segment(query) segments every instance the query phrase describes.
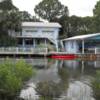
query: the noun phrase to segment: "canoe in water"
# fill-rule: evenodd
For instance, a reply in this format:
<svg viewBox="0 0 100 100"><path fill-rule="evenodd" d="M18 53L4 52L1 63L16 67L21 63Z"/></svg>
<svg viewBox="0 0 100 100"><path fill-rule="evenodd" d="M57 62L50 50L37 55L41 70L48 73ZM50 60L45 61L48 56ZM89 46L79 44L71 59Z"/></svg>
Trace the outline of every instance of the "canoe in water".
<svg viewBox="0 0 100 100"><path fill-rule="evenodd" d="M73 60L79 57L74 54L55 54L51 56L51 58L56 59L63 59L68 60L66 59L70 60Z"/></svg>

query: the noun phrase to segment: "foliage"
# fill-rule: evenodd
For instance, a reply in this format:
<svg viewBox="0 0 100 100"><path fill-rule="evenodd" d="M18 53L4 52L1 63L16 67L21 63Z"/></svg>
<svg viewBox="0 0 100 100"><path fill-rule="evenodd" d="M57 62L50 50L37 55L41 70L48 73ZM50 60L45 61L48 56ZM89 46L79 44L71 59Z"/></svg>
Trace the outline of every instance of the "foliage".
<svg viewBox="0 0 100 100"><path fill-rule="evenodd" d="M92 86L94 95L96 99L97 100L99 100L100 98L100 71L97 71L96 74L95 78L92 82Z"/></svg>
<svg viewBox="0 0 100 100"><path fill-rule="evenodd" d="M10 35L9 37L7 33L4 33L4 34L0 36L0 46L14 46L18 43L16 43L16 39L15 38L11 38ZM1 31L0 34L2 34Z"/></svg>
<svg viewBox="0 0 100 100"><path fill-rule="evenodd" d="M0 24L2 31L4 31L8 32L8 30L17 30L18 31L20 29L21 25L20 17L19 10L17 9L14 9L10 10L5 10L7 11L3 10L2 11L1 13L0 11L0 17L1 21L0 19Z"/></svg>
<svg viewBox="0 0 100 100"><path fill-rule="evenodd" d="M16 31L20 30L21 22L20 21L19 10L13 5L11 0L2 0L4 1L0 2L0 45L2 46L15 45L15 41L17 41L15 39L10 37L8 33L9 30L16 30Z"/></svg>
<svg viewBox="0 0 100 100"><path fill-rule="evenodd" d="M94 10L93 11L94 17L93 15L94 19L94 27L96 32L100 32L100 0L99 0L95 6Z"/></svg>
<svg viewBox="0 0 100 100"><path fill-rule="evenodd" d="M12 4L12 0L2 0L0 3L0 9L2 9L4 11L15 9L18 9Z"/></svg>
<svg viewBox="0 0 100 100"><path fill-rule="evenodd" d="M31 19L31 15L26 11L20 11L21 20L24 21L30 21Z"/></svg>
<svg viewBox="0 0 100 100"><path fill-rule="evenodd" d="M96 16L100 15L100 10L99 12L100 8L100 0L98 1L97 2L93 10L94 17L95 16Z"/></svg>
<svg viewBox="0 0 100 100"><path fill-rule="evenodd" d="M49 21L54 21L55 18L58 18L64 15L67 15L68 17L69 11L68 13L68 8L60 3L58 0L44 0L38 4L35 8L34 10L36 14L40 17L44 19L47 19Z"/></svg>
<svg viewBox="0 0 100 100"><path fill-rule="evenodd" d="M16 72L15 72L17 77L19 77L23 80L26 80L30 77L28 76L32 76L33 71L31 65L24 62L26 61L22 60L21 60L17 62L16 65L16 70L15 68ZM27 73L27 74L26 75L26 73Z"/></svg>
<svg viewBox="0 0 100 100"><path fill-rule="evenodd" d="M20 11L20 17L22 22L25 21L29 21L38 22L41 21L37 18L35 17L37 16L33 16L26 11Z"/></svg>
<svg viewBox="0 0 100 100"><path fill-rule="evenodd" d="M56 83L52 81L43 81L45 82L41 82L37 84L37 86L36 90L39 95L45 98L50 98L59 97L61 95L62 91L59 85L59 84Z"/></svg>
<svg viewBox="0 0 100 100"><path fill-rule="evenodd" d="M6 60L0 64L0 96L4 95L4 97L7 97L16 96L16 95L20 90L21 89L24 82L25 81L29 79L32 75L33 74L33 70L31 66L32 65L30 65L26 63L25 62L24 60L20 60L19 62L19 60L15 62L14 61L13 63L11 59L8 59Z"/></svg>
<svg viewBox="0 0 100 100"><path fill-rule="evenodd" d="M58 21L62 26L62 28L60 32L60 38L71 37L72 36L85 34L89 33L93 33L94 32L93 28L94 30L93 25L93 18L91 17L84 17L70 16L71 17L66 16L62 16Z"/></svg>

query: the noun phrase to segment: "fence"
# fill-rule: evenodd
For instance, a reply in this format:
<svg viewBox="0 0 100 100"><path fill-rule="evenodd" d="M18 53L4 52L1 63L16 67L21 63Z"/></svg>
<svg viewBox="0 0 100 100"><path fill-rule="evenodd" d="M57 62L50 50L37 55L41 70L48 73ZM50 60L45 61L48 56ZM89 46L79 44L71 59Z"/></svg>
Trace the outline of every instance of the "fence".
<svg viewBox="0 0 100 100"><path fill-rule="evenodd" d="M19 47L0 47L0 54L36 54L47 53L48 51L48 49L46 48L33 48Z"/></svg>

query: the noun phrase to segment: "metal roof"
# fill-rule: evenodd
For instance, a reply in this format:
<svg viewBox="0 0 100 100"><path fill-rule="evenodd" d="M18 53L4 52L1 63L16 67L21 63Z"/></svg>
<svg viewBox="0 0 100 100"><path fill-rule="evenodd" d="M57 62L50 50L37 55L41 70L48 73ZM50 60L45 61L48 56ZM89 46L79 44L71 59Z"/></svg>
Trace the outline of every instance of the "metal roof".
<svg viewBox="0 0 100 100"><path fill-rule="evenodd" d="M47 22L22 22L22 27L55 27L60 28L62 26L58 23L54 23L50 22L51 23Z"/></svg>
<svg viewBox="0 0 100 100"><path fill-rule="evenodd" d="M100 35L100 33L97 33L93 34L81 35L76 36L64 39L62 41L75 40L82 40L93 37Z"/></svg>

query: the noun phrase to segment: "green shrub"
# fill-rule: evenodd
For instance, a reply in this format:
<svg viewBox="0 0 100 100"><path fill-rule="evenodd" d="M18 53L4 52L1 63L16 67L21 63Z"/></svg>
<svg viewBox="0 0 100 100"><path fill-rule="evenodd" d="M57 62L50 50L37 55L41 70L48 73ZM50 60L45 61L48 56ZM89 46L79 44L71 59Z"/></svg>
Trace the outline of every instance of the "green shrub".
<svg viewBox="0 0 100 100"><path fill-rule="evenodd" d="M96 99L96 100L100 100L100 71L98 71L97 70L96 75L93 81L92 80L92 85L94 96Z"/></svg>
<svg viewBox="0 0 100 100"><path fill-rule="evenodd" d="M29 79L33 74L35 72L32 67L32 66L28 64L23 60L19 60L14 62L13 63L11 59L7 59L1 64L0 65L0 95L2 94L6 96L13 96L17 94L21 89L25 81Z"/></svg>
<svg viewBox="0 0 100 100"><path fill-rule="evenodd" d="M15 71L17 77L20 77L23 81L27 80L31 75L32 77L33 71L32 66L29 64L25 63L25 61L23 60L18 61L16 62Z"/></svg>

